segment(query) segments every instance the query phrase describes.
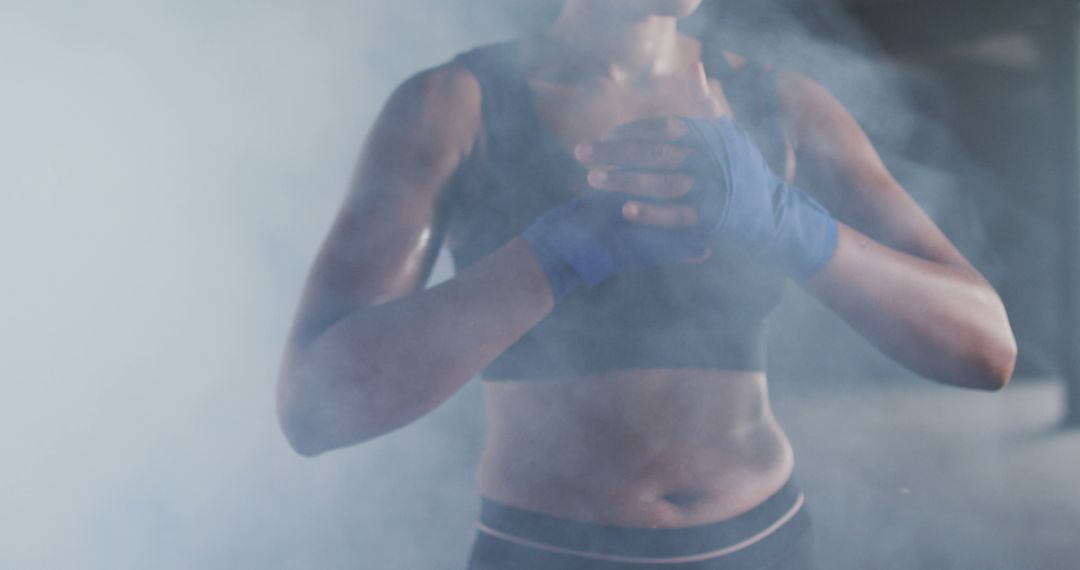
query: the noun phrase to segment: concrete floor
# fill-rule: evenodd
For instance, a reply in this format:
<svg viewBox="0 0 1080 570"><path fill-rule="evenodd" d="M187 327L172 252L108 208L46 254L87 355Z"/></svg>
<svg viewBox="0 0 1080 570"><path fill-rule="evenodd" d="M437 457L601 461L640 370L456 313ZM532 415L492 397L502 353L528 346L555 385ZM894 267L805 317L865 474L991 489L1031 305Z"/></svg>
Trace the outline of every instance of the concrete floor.
<svg viewBox="0 0 1080 570"><path fill-rule="evenodd" d="M1050 383L1016 383L997 395L977 393L905 381L902 386L822 394L783 394L775 409L795 445L799 474L816 522L823 567L834 569L1080 569L1080 431L1057 431L1061 399L1060 386Z"/></svg>

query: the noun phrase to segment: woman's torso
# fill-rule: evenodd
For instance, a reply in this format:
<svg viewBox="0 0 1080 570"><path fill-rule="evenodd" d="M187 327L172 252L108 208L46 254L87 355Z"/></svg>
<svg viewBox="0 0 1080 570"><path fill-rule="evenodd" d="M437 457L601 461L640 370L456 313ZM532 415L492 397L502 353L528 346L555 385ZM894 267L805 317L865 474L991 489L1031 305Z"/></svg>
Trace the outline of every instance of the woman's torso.
<svg viewBox="0 0 1080 570"><path fill-rule="evenodd" d="M688 370L636 370L612 372L573 381L531 382L484 382L490 429L479 471L480 494L503 503L562 517L618 526L677 528L725 520L752 509L778 490L789 478L794 464L790 445L770 409L764 373Z"/></svg>
<svg viewBox="0 0 1080 570"><path fill-rule="evenodd" d="M490 420L488 437L479 473L480 493L496 501L557 516L619 526L668 528L697 525L730 518L751 509L777 491L790 476L793 465L791 446L770 410L765 372L752 370L638 368L600 371L584 377L485 382L485 396ZM535 113L545 130L534 134L539 139L547 134L562 147L553 160L563 160L577 143L598 139L616 126L643 117L698 114L697 103L689 99L685 71L656 81L630 85L602 79L567 80L541 40L529 40L517 46L527 61L529 101L535 108L521 111ZM448 236L451 249L466 242L479 230L468 216L457 216ZM482 175L462 177L459 191L484 201ZM699 57L698 44L687 39L681 49L686 69ZM791 146L783 142L780 155L790 179L794 171ZM481 144L471 167L482 174L487 149ZM715 99L724 107L729 106L715 77L712 84Z"/></svg>

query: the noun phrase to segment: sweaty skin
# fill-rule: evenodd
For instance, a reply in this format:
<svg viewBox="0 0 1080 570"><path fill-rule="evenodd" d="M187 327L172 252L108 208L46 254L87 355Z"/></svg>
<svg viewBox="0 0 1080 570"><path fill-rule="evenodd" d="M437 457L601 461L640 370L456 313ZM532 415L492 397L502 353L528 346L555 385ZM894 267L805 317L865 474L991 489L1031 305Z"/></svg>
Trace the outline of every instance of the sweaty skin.
<svg viewBox="0 0 1080 570"><path fill-rule="evenodd" d="M440 246L454 247L472 228L449 214L443 198L452 178L475 195L484 158L479 85L465 68L449 63L411 78L392 96L370 136L349 193L313 267L284 356L279 381L278 412L286 435L300 454L311 455L363 442L408 424L436 408L551 311L554 303L544 274L526 243L517 238L442 284L423 289ZM622 526L675 528L724 520L752 509L782 486L794 468L791 446L770 410L765 373L715 370L628 370L574 379L484 383L490 428L479 473L480 493L501 502L562 517ZM1011 376L1016 346L999 297L886 170L861 129L839 103L813 81L795 74L784 74L779 84L789 148L788 181L797 167L806 187L841 220L838 249L827 266L801 285L900 363L938 382L989 390L1001 389ZM676 19L693 11L701 0L568 0L560 19L548 33L524 44L535 64L529 83L541 118L567 149L595 171L679 152L673 146L658 154L657 147L679 139L676 123L649 148L622 143L617 127L646 117L715 116L730 112L720 84L702 77L700 45L676 32ZM625 175L616 168L614 176L589 175L588 184L599 189L661 197L690 186L677 176ZM692 210L630 202L623 214L637 223L677 226L693 223ZM602 139L620 158L598 156L587 143Z"/></svg>

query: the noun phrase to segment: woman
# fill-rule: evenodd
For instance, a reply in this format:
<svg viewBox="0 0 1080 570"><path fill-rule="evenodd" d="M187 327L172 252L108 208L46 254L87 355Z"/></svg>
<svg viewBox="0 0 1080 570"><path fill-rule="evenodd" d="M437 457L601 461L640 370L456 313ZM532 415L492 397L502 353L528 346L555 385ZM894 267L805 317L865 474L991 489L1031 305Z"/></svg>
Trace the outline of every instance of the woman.
<svg viewBox="0 0 1080 570"><path fill-rule="evenodd" d="M894 359L935 381L996 391L1011 377L1016 348L1001 299L889 174L861 129L837 101L806 76L773 72L730 54L703 60L700 43L677 32L677 20L694 12L701 0L566 0L557 22L542 36L476 49L407 81L391 96L366 145L355 182L313 268L286 352L279 387L279 413L285 433L299 453L311 455L373 439L426 415L481 372L490 423L479 481L483 510L469 568L812 568L807 516L793 481L793 451L769 408L763 352L764 322L789 278L814 295ZM457 275L436 287L423 290L437 252L445 243L455 256ZM807 192L790 185L797 170Z"/></svg>

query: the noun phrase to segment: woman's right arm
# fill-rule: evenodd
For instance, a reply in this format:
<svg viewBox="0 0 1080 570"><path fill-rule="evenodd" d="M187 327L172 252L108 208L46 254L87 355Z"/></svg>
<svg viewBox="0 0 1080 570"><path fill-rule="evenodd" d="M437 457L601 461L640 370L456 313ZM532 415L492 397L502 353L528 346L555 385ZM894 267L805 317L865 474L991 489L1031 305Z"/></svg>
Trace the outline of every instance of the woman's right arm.
<svg viewBox="0 0 1080 570"><path fill-rule="evenodd" d="M353 184L310 273L282 361L278 385L278 416L286 436L297 451L308 456L369 440L419 419L447 400L482 369L550 312L554 304L548 280L528 245L519 237L440 285L423 291L448 222L444 204L449 183L471 154L480 126L480 90L474 76L458 64L450 64L422 73L403 84L389 100L366 143Z"/></svg>

